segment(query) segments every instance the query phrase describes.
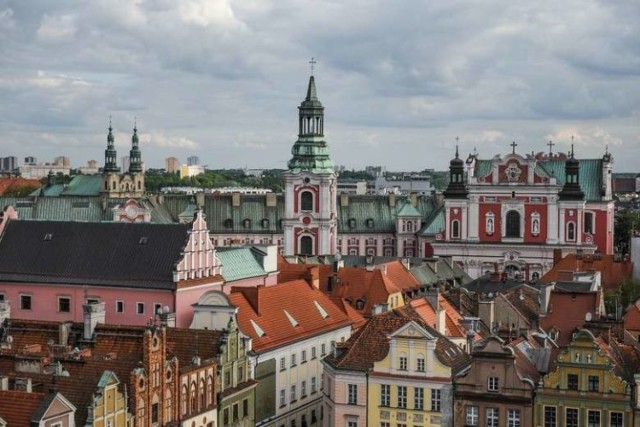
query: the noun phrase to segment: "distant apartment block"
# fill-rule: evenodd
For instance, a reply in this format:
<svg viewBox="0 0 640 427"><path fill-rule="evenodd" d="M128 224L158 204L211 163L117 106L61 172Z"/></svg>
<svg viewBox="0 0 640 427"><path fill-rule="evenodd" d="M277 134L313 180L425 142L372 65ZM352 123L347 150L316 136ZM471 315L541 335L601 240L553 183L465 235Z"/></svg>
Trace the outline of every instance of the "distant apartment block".
<svg viewBox="0 0 640 427"><path fill-rule="evenodd" d="M199 166L200 164L200 160L198 156L189 156L187 159L187 165L190 166Z"/></svg>
<svg viewBox="0 0 640 427"><path fill-rule="evenodd" d="M61 166L65 167L70 168L70 160L68 157L64 156L59 156L54 159L53 164L57 166Z"/></svg>
<svg viewBox="0 0 640 427"><path fill-rule="evenodd" d="M375 181L375 190L377 194L387 194L391 193L407 195L412 193L416 193L422 195L429 195L433 189L431 185L431 176L419 174L403 174L391 177L388 173L387 176L378 176Z"/></svg>
<svg viewBox="0 0 640 427"><path fill-rule="evenodd" d="M28 164L33 165L37 164L37 158L33 156L28 156L24 158L24 164Z"/></svg>
<svg viewBox="0 0 640 427"><path fill-rule="evenodd" d="M84 167L79 167L78 170L79 173L85 175L93 175L98 173L99 171L99 166L97 161L95 160L89 160L86 166Z"/></svg>
<svg viewBox="0 0 640 427"><path fill-rule="evenodd" d="M165 168L166 172L171 173L175 173L180 171L180 164L179 160L175 157L169 157L165 159Z"/></svg>
<svg viewBox="0 0 640 427"><path fill-rule="evenodd" d="M182 178L196 176L200 174L204 174L205 170L204 171L204 166L198 165L181 165L180 170L180 178Z"/></svg>
<svg viewBox="0 0 640 427"><path fill-rule="evenodd" d="M40 179L48 176L50 170L55 176L59 173L66 175L70 175L70 167L68 166L52 164L53 163L43 163L45 164L31 165L21 165L19 168L20 173L23 178L30 179Z"/></svg>
<svg viewBox="0 0 640 427"><path fill-rule="evenodd" d="M18 164L17 158L13 156L9 156L9 157L0 158L0 172L11 172L15 170L17 168Z"/></svg>

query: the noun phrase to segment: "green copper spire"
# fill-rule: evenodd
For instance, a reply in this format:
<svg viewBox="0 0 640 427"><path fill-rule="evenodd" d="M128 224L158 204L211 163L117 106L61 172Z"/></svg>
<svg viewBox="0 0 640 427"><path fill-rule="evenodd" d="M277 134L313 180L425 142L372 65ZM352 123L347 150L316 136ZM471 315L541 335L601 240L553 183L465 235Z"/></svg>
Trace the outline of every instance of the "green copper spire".
<svg viewBox="0 0 640 427"><path fill-rule="evenodd" d="M109 131L107 139L108 144L105 153L105 164L103 170L105 172L119 172L119 169L117 165L117 153L115 149L114 142L114 137L112 131L112 126L110 118Z"/></svg>
<svg viewBox="0 0 640 427"><path fill-rule="evenodd" d="M311 75L309 82L306 96L299 107L299 132L298 139L292 149L292 158L288 163L289 170L296 172L305 171L317 173L334 173L334 167L327 144L324 140L324 108L319 100L318 101L314 76Z"/></svg>
<svg viewBox="0 0 640 427"><path fill-rule="evenodd" d="M137 173L142 172L142 167L141 152L139 148L139 139L137 133L137 124L134 124L132 140L132 147L130 151L130 160L129 173Z"/></svg>

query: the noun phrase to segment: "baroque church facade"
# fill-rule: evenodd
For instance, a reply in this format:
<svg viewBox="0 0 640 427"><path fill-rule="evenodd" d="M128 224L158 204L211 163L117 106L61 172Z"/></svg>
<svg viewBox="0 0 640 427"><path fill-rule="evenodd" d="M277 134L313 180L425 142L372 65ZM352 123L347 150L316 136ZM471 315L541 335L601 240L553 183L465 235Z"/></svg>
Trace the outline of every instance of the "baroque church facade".
<svg viewBox="0 0 640 427"><path fill-rule="evenodd" d="M337 254L370 258L381 257L423 258L443 255L461 264L470 276L477 277L488 272L504 272L527 279L535 279L549 270L557 256L576 253L590 257L613 253L612 155L607 152L599 159L576 159L573 153L517 153L515 147L506 155L483 160L475 153L463 161L457 152L450 164L450 184L443 194L399 196L392 194L382 196L337 194L337 177L324 134L324 107L318 98L315 77L310 76L304 100L298 108L298 133L284 177L285 189L282 194L196 194L195 198L183 195L147 195L145 191L140 148L136 126L132 138L129 171L119 171L113 133L110 124L102 176L76 176L66 188L54 185L40 191L40 197L0 198L3 205L13 205L20 219L49 219L93 221L116 221L170 223L188 221L198 207L206 213L210 238L215 247L242 245L276 245L284 256L320 257L323 262L331 262Z"/></svg>

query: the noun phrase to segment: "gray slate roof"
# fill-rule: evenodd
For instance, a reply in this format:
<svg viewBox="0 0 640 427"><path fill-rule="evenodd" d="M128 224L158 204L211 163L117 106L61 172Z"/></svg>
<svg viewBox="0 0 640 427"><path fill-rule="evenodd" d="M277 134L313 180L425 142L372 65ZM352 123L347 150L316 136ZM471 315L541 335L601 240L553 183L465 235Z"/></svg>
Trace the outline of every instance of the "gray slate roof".
<svg viewBox="0 0 640 427"><path fill-rule="evenodd" d="M117 222L99 223L50 221L32 221L10 220L0 240L0 281L5 281L116 286L173 289L173 269L180 256L187 239L188 226L183 224L121 223Z"/></svg>

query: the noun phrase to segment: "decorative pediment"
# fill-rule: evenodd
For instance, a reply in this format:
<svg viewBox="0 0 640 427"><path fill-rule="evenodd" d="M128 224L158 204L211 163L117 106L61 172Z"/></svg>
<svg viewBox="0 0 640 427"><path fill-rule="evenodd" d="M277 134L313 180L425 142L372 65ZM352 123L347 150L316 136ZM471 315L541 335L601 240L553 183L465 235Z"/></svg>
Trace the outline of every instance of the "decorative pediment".
<svg viewBox="0 0 640 427"><path fill-rule="evenodd" d="M401 337L408 338L426 338L432 340L436 338L435 336L430 333L416 322L412 321L407 323L389 335L389 339Z"/></svg>

